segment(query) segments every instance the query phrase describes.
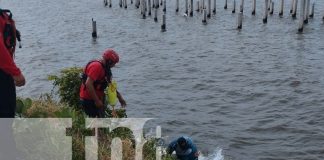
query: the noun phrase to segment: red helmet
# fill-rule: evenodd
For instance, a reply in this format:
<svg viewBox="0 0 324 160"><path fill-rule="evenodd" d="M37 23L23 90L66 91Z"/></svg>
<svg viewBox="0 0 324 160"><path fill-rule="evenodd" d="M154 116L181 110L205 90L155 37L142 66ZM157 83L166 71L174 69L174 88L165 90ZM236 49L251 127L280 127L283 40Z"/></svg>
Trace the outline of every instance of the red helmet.
<svg viewBox="0 0 324 160"><path fill-rule="evenodd" d="M112 49L106 49L103 53L102 57L107 61L111 61L114 65L115 64L119 62L119 57L117 53Z"/></svg>

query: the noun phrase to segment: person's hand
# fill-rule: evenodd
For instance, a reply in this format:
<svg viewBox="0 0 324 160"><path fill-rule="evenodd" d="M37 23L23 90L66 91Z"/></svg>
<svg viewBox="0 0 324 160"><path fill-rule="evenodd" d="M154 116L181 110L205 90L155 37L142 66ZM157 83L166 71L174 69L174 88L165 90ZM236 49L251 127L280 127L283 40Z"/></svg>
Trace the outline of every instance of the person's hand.
<svg viewBox="0 0 324 160"><path fill-rule="evenodd" d="M199 154L198 150L195 154L195 157L199 157L200 152Z"/></svg>
<svg viewBox="0 0 324 160"><path fill-rule="evenodd" d="M167 154L171 155L173 151L172 152L171 148L168 147L166 150L167 152Z"/></svg>
<svg viewBox="0 0 324 160"><path fill-rule="evenodd" d="M95 103L96 107L100 108L104 108L103 102L99 100L95 101Z"/></svg>
<svg viewBox="0 0 324 160"><path fill-rule="evenodd" d="M127 105L125 100L121 97L119 99L120 105L121 103L122 108L125 108L126 106Z"/></svg>
<svg viewBox="0 0 324 160"><path fill-rule="evenodd" d="M112 110L112 114L113 118L118 118L118 115L115 109L114 108L113 106Z"/></svg>
<svg viewBox="0 0 324 160"><path fill-rule="evenodd" d="M17 76L13 76L14 81L16 86L21 87L19 86L24 86L25 84L25 76L24 78L23 74L21 74Z"/></svg>

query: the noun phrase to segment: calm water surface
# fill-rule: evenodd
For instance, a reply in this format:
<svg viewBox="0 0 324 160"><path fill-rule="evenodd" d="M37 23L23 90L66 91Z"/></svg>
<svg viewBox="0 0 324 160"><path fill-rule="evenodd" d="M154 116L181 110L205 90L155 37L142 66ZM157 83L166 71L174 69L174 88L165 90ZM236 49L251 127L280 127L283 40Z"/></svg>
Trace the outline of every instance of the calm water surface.
<svg viewBox="0 0 324 160"><path fill-rule="evenodd" d="M18 96L36 98L42 93L49 93L53 87L47 80L47 75L58 73L60 69L73 66L83 66L91 59L98 58L104 49L110 47L114 48L120 53L121 61L113 71L114 77L118 82L120 90L127 100L129 117L149 118L158 118L150 123L153 127L158 124L163 127L163 136L167 136L169 140L183 134L191 136L202 151L212 153L221 149L225 159L250 160L324 160L324 51L324 25L321 19L324 13L324 2L316 0L315 16L306 27L304 34L297 34L298 19L294 21L289 15L290 0L285 1L285 10L283 19L278 17L278 1L275 1L275 14L269 17L267 25L262 24L263 1L258 1L257 16L251 16L251 0L245 0L244 22L242 31L236 31L236 15L231 13L233 0L229 0L229 10L223 10L224 1L217 0L217 14L208 20L208 25L201 25L202 14L194 11L194 17L184 17L184 1L180 0L180 13L175 14L175 0L167 4L167 32L160 33L161 17L161 10L159 10L159 22L155 23L152 16L141 20L140 11L130 4L127 10L119 8L118 1L113 0L113 8L105 8L101 0L2 0L0 4L2 8L10 8L22 33L23 48L17 50L16 61L26 76L28 82L26 86L18 89ZM94 42L91 37L91 18L96 19L99 38ZM223 159L218 155L210 159Z"/></svg>

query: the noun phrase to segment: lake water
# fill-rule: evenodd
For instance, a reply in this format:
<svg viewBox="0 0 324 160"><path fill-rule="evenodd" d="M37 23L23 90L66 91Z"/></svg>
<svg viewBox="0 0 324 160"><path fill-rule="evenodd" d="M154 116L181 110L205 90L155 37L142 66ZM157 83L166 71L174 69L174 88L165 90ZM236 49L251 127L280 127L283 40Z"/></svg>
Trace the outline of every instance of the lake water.
<svg viewBox="0 0 324 160"><path fill-rule="evenodd" d="M286 0L283 19L278 16L279 0L275 1L275 11L273 16L269 16L268 24L262 24L263 1L257 1L257 16L251 16L251 0L245 0L243 27L241 31L236 30L236 14L231 13L233 0L229 0L229 10L223 10L224 0L217 0L217 14L208 19L208 25L202 25L202 14L195 11L193 17L184 17L184 0L180 0L180 12L175 14L175 1L167 1L167 32L160 32L162 12L161 7L158 14L159 22L155 23L152 16L141 20L140 10L129 4L128 10L119 8L117 0L113 0L113 8L104 7L102 0L1 0L1 8L11 8L18 27L21 31L23 48L17 50L15 60L27 78L27 85L17 90L18 96L36 98L42 93L49 93L53 86L47 79L47 75L56 74L65 67L83 66L91 59L99 58L104 48L113 47L120 55L121 61L112 71L115 79L128 104L128 117L149 118L156 118L149 126L161 125L163 136L170 140L184 134L192 137L201 151L210 153L209 159L260 160L320 160L324 159L324 37L324 26L322 18L324 11L324 2L316 0L315 16L305 27L303 34L297 34L298 19L293 20L289 14L291 0ZM98 37L94 42L91 37L91 17L97 21Z"/></svg>

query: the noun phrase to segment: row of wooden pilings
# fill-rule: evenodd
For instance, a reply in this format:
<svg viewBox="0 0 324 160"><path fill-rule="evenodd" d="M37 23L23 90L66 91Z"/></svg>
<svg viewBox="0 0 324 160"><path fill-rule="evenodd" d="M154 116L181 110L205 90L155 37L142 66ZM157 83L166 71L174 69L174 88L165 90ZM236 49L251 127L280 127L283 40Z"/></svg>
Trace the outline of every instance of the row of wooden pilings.
<svg viewBox="0 0 324 160"><path fill-rule="evenodd" d="M142 18L144 19L148 16L151 16L153 10L154 17L154 21L157 22L158 20L157 13L160 6L163 6L163 10L161 30L162 32L166 32L166 0L134 0L135 7L140 9ZM298 30L299 34L303 32L305 24L308 24L308 19L314 17L315 3L310 4L310 0L300 0L300 12ZM196 12L202 12L202 23L207 25L207 18L210 18L212 13L216 15L216 0L213 0L213 10L211 9L212 5L212 0L200 0L196 0ZM268 14L272 15L274 12L275 5L273 0L264 0L264 11L262 20L264 24L268 22ZM188 16L192 17L194 9L194 0L184 0L185 8L184 16ZM240 0L239 12L237 18L237 29L242 29L243 18L244 4L244 0ZM298 0L291 0L291 4L290 13L293 19L297 18ZM278 0L279 4L279 16L283 18L284 10L284 0ZM119 7L127 9L127 0L119 0ZM92 20L93 27L93 31L92 35L95 39L97 37L96 26L96 21ZM256 15L256 0L252 0L252 15ZM236 8L237 0L233 0L232 13L236 13ZM112 7L112 0L104 0L104 5L107 6ZM179 12L179 7L180 3L179 0L175 0L176 5L175 12ZM228 9L228 0L224 0L224 10ZM133 0L130 0L130 3L133 4ZM205 4L205 1L207 1L208 5ZM324 20L324 14L322 19Z"/></svg>

